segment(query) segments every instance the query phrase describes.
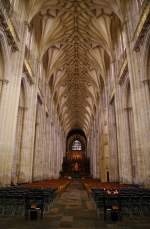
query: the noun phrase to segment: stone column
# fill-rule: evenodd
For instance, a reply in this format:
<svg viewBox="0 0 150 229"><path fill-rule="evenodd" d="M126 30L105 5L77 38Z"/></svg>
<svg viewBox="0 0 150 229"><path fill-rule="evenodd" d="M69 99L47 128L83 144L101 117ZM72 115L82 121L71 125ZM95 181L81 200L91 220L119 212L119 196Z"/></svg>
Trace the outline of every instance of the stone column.
<svg viewBox="0 0 150 229"><path fill-rule="evenodd" d="M125 183L132 183L132 168L131 155L129 142L128 123L126 111L126 107L123 105L125 104L124 101L123 89L118 85L116 88L116 98L118 98L116 101L116 118L117 124L118 142L118 154L119 166L119 170L120 182Z"/></svg>
<svg viewBox="0 0 150 229"><path fill-rule="evenodd" d="M0 121L1 119L0 126L0 184L3 185L9 185L11 182L11 172L13 159L14 155L15 145L15 136L16 128L17 116L19 101L20 89L22 70L23 66L24 54L26 38L26 32L27 30L25 25L23 23L20 38L20 42L19 51L13 52L11 53L10 58L11 62L9 68L8 76L9 82L8 84L3 85L3 89L1 97L0 112Z"/></svg>
<svg viewBox="0 0 150 229"><path fill-rule="evenodd" d="M36 118L36 114L37 94L37 86L35 81L35 84L27 86L27 91L26 96L27 106L25 111L24 124L23 136L22 143L21 155L20 168L18 183L22 183L31 182L32 180L32 170L33 160L34 146L35 126Z"/></svg>
<svg viewBox="0 0 150 229"><path fill-rule="evenodd" d="M142 80L143 68L147 68L143 65L141 69L141 62L145 63L143 62L141 58L142 57L141 52L142 51L138 52L133 51L133 41L131 35L130 26L129 24L125 24L125 32L124 34L126 43L127 55L130 78L132 97L133 116L134 120L135 132L135 152L137 160L134 183L138 183L145 184L149 184L150 182L150 161L149 156L150 148L149 133L150 113L149 104L147 104L147 100L146 99L147 93L146 86L143 82Z"/></svg>
<svg viewBox="0 0 150 229"><path fill-rule="evenodd" d="M96 178L96 173L97 161L96 154L97 156L96 147L96 139L97 141L96 136L97 136L96 129L96 117L95 117L93 125L93 144L94 142L93 147L93 177Z"/></svg>
<svg viewBox="0 0 150 229"><path fill-rule="evenodd" d="M53 163L52 159L53 149L53 144L52 140L53 128L52 118L51 116L50 127L50 150L49 154L50 162L50 176L52 179L53 173L53 164L51 163Z"/></svg>
<svg viewBox="0 0 150 229"><path fill-rule="evenodd" d="M52 152L51 156L52 168L52 176L54 179L55 175L55 130L54 121L55 123L54 116L54 105L52 100Z"/></svg>
<svg viewBox="0 0 150 229"><path fill-rule="evenodd" d="M100 147L99 134L100 130L99 125L99 109L98 111L99 107L97 107L96 118L96 178L99 179L100 177Z"/></svg>
<svg viewBox="0 0 150 229"><path fill-rule="evenodd" d="M119 182L119 171L118 154L118 150L117 133L116 118L115 97L112 102L111 100L111 104L109 104L109 139L110 151L109 149L110 158L109 163L110 161L110 178L111 182Z"/></svg>
<svg viewBox="0 0 150 229"><path fill-rule="evenodd" d="M36 126L37 124L36 131L35 148L34 156L33 173L33 180L35 181L40 180L42 179L43 161L43 145L41 133L42 133L43 124L42 120L43 110L43 104L41 104L38 100L37 105L37 117Z"/></svg>

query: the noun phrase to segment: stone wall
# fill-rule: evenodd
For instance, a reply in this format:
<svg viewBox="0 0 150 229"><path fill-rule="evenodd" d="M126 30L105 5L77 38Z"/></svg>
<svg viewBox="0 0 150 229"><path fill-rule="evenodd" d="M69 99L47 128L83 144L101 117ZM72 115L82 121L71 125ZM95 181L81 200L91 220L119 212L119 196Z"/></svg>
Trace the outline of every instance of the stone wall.
<svg viewBox="0 0 150 229"><path fill-rule="evenodd" d="M26 19L24 5L19 6L12 11L12 9L4 8L7 6L1 2L0 5L0 9L1 21L4 20L0 25L0 67L2 64L0 75L0 185L5 185L29 182L36 180L41 180L53 178L58 178L61 167L63 157L65 150L64 144L65 138L64 132L59 121L54 107L53 94L51 93L45 70L39 57L34 35ZM20 104L19 99L23 93L24 104ZM12 22L11 26L8 22L8 18ZM14 18L18 19L18 23L15 23ZM22 90L21 84L23 84L23 88ZM6 25L7 30L4 29Z"/></svg>
<svg viewBox="0 0 150 229"><path fill-rule="evenodd" d="M150 60L149 56L150 50L150 35L149 31L150 25L150 5L149 1L144 1L136 6L135 1L128 1L124 9L124 19L121 23L121 25L115 32L118 37L114 42L114 57L107 70L107 78L104 84L105 97L101 93L101 97L105 98L105 106L101 103L97 103L97 112L99 112L98 118L93 121L88 143L93 145L93 147L88 146L88 153L91 156L92 170L93 177L99 178L103 181L107 181L107 171L109 171L110 181L116 181L126 183L131 183L150 184L150 162L149 158L150 148L150 143L149 139L150 133L150 93L149 80L150 70L149 72ZM98 147L95 153L95 135L98 140ZM100 159L98 166L95 158L95 154L98 154ZM95 126L96 121L96 127L100 125L100 131L97 133ZM96 167L100 173L95 176Z"/></svg>
<svg viewBox="0 0 150 229"><path fill-rule="evenodd" d="M38 31L33 30L35 21L31 23L33 15L27 15L25 1L16 1L15 6L12 1L0 1L0 185L7 185L28 182L53 178L58 178L66 148L66 138L70 123L62 116L61 112L67 116L64 106L59 107L57 101L58 98L54 92L54 77L57 85L57 77L63 77L63 73L51 74L46 66L50 67L52 62L46 63L47 59L41 51L40 40L37 35ZM94 104L89 103L93 110L93 114L88 113L86 122L87 154L90 159L90 167L93 178L98 178L105 182L109 179L114 182L150 184L150 142L149 138L150 134L150 44L150 2L146 0L140 1L128 0L120 7L120 11L116 12L110 33L111 44L110 51L110 56L104 55L104 49L99 58L103 57L105 62L105 68L99 69L92 75L93 79L97 73L100 90L96 98L93 92ZM53 46L47 54L51 61L51 56L54 51ZM60 99L63 89L59 94ZM87 120L90 120L90 127ZM107 22L111 21L109 17Z"/></svg>

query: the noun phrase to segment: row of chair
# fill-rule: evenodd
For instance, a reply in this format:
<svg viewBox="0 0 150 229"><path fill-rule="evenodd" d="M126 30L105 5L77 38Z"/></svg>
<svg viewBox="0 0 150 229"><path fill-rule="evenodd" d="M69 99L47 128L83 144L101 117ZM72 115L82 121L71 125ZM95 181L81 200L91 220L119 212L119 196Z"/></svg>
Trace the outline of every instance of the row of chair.
<svg viewBox="0 0 150 229"><path fill-rule="evenodd" d="M37 188L45 188L43 189L47 188L52 187L50 188L56 189L59 191L57 192L62 192L70 183L71 181L66 178L62 178L58 179L54 179L43 181L39 181L31 183L25 184L24 187Z"/></svg>
<svg viewBox="0 0 150 229"><path fill-rule="evenodd" d="M48 207L53 201L56 196L56 189L50 189L52 188L44 189L35 189L20 187L9 187L5 188L0 188L0 215L10 216L19 215L25 215L27 219L29 211L33 204L36 208L39 208L41 212L41 217L43 217L43 213L46 208L48 209Z"/></svg>
<svg viewBox="0 0 150 229"><path fill-rule="evenodd" d="M106 190L102 189L92 189L92 197L93 197L96 204L97 208L100 212L104 212L104 219L106 218L107 210L107 209L112 210L112 206L117 206L118 211L121 216L126 215L130 216L128 217L132 217L135 215L143 215L145 216L150 215L150 190L148 189L140 188L129 187L125 188L121 188L118 190L118 194L108 194Z"/></svg>
<svg viewBox="0 0 150 229"><path fill-rule="evenodd" d="M65 178L61 178L63 179L54 179L43 181L36 182L13 186L5 187L0 187L0 215L5 215L9 216L18 215L25 215L27 219L31 208L35 208L40 210L41 212L41 217L43 217L43 211L48 212L56 196L57 195L61 193L70 183L71 181Z"/></svg>
<svg viewBox="0 0 150 229"><path fill-rule="evenodd" d="M82 183L88 194L90 195L91 191L92 188L105 189L114 189L125 188L129 186L126 184L113 183L111 182L112 183L106 182L100 182L100 180L98 179L86 178L82 180Z"/></svg>

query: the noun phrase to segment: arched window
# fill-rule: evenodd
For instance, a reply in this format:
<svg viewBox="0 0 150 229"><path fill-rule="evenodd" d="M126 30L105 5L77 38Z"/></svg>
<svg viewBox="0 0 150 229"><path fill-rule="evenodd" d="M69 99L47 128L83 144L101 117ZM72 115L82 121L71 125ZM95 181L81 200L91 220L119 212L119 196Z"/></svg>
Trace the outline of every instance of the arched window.
<svg viewBox="0 0 150 229"><path fill-rule="evenodd" d="M82 150L82 146L80 141L79 140L75 140L72 145L72 150Z"/></svg>

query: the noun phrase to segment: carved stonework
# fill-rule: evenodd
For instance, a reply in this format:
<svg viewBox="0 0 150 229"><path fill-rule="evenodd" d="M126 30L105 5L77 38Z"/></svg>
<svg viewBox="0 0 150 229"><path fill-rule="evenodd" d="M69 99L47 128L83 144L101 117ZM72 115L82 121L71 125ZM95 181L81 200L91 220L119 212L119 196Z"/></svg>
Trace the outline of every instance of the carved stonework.
<svg viewBox="0 0 150 229"><path fill-rule="evenodd" d="M114 86L110 94L110 98L109 102L111 103L115 95L115 88Z"/></svg>
<svg viewBox="0 0 150 229"><path fill-rule="evenodd" d="M125 79L125 77L128 71L128 65L127 58L126 58L123 63L118 75L119 83L120 84L122 84Z"/></svg>
<svg viewBox="0 0 150 229"><path fill-rule="evenodd" d="M134 36L135 43L134 45L134 49L135 51L139 51L140 47L141 46L142 46L144 39L147 33L150 29L150 2L145 9L142 15L136 30Z"/></svg>
<svg viewBox="0 0 150 229"><path fill-rule="evenodd" d="M15 30L15 28L12 22L10 15L11 14L6 11L9 11L10 13L10 9L9 7L5 8L5 4L3 5L2 3L6 1L2 1L0 4L0 24L3 30L6 35L8 42L9 45L11 45L13 51L17 51L18 49L18 45L16 44L20 41L19 40L18 36Z"/></svg>
<svg viewBox="0 0 150 229"><path fill-rule="evenodd" d="M11 15L11 14L13 10L11 4L9 0L1 0L2 3L7 13L7 14Z"/></svg>
<svg viewBox="0 0 150 229"><path fill-rule="evenodd" d="M32 69L26 58L24 60L24 68L23 68L26 75L27 75L28 79L31 84L34 84L34 77Z"/></svg>

